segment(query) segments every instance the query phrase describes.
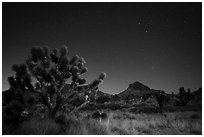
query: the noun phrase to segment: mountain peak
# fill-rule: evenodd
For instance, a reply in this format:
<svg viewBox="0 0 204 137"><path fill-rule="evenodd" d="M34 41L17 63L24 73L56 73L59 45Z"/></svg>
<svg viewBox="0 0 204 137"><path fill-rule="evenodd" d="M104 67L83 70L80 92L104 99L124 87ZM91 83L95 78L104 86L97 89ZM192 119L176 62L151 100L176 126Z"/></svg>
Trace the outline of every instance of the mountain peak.
<svg viewBox="0 0 204 137"><path fill-rule="evenodd" d="M147 86L137 81L133 82L135 83L130 84L128 88L134 89L137 90L149 90L151 89Z"/></svg>

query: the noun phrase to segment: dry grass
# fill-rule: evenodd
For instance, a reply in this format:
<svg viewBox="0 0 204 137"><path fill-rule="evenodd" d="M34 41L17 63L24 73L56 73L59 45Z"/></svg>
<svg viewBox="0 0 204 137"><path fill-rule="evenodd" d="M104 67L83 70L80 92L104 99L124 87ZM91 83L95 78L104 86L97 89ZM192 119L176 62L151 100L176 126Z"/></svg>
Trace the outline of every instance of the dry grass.
<svg viewBox="0 0 204 137"><path fill-rule="evenodd" d="M108 111L108 119L100 122L97 120L91 119L87 119L85 116L86 113L82 113L79 117L65 116L64 124L57 124L54 120L48 119L40 120L36 119L32 119L29 121L25 122L17 129L10 134L17 134L32 135L36 134L41 135L65 134L70 135L103 135L107 134L112 135L133 135L152 134L150 135L156 134L162 135L169 134L167 135L194 134L202 134L202 114L198 112L182 112L166 113L166 115L158 114L159 113L151 114L134 114L129 112L121 111Z"/></svg>
<svg viewBox="0 0 204 137"><path fill-rule="evenodd" d="M101 135L108 134L107 131L106 127L101 124L96 120L88 119L79 119L75 117L71 116L67 116L64 120L64 123L56 123L54 120L50 119L38 119L34 118L28 121L22 123L17 129L10 132L5 132L2 134L19 135Z"/></svg>
<svg viewBox="0 0 204 137"><path fill-rule="evenodd" d="M202 119L201 121L202 116L201 114L194 112L180 112L168 113L164 115L158 114L132 114L128 112L111 112L109 115L109 120L110 118L108 130L111 131L111 134L157 134L161 135L161 134L165 135L166 134L170 135L177 134L177 135L184 134L202 134ZM197 118L192 118L192 117L196 117Z"/></svg>

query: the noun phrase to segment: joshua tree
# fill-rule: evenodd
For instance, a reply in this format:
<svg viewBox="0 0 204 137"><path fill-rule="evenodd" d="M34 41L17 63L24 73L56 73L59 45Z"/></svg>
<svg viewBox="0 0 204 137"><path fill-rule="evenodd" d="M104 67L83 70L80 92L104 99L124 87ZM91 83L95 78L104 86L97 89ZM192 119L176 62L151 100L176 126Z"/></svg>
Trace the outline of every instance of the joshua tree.
<svg viewBox="0 0 204 137"><path fill-rule="evenodd" d="M171 94L172 99L174 96L175 98L175 95L173 91Z"/></svg>
<svg viewBox="0 0 204 137"><path fill-rule="evenodd" d="M184 88L185 87L180 87L179 92L177 96L177 99L175 105L183 106L187 105L187 104L191 99L191 93L189 88L187 92L186 91Z"/></svg>
<svg viewBox="0 0 204 137"><path fill-rule="evenodd" d="M68 48L65 46L59 49L55 49L51 51L48 47L39 47L31 49L31 57L30 55L24 64L18 65L13 65L11 70L15 71L15 75L8 78L10 86L10 92L12 92L12 100L17 100L21 103L26 107L29 108L35 104L40 104L44 105L48 110L50 118L54 118L56 114L64 105L69 103L72 99L74 95L84 95L89 92L96 87L103 81L105 77L105 73L101 73L98 78L89 84L84 94L80 93L77 89L78 87L83 85L86 83L86 79L80 77L88 70L84 65L86 63L85 60L77 55L72 58L69 58L68 53ZM68 80L72 80L66 94L62 92ZM25 95L29 95L29 99L25 99Z"/></svg>
<svg viewBox="0 0 204 137"><path fill-rule="evenodd" d="M169 101L169 97L166 95L164 91L157 91L155 94L156 99L159 105L160 113L163 113L163 108L165 104Z"/></svg>

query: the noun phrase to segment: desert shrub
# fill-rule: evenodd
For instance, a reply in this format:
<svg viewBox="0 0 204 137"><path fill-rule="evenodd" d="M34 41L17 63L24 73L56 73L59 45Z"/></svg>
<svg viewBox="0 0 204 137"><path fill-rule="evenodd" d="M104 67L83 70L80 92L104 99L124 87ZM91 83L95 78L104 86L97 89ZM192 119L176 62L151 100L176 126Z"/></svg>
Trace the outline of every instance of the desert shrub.
<svg viewBox="0 0 204 137"><path fill-rule="evenodd" d="M129 111L133 113L156 113L160 112L157 107L153 106L136 106L138 107L131 108Z"/></svg>
<svg viewBox="0 0 204 137"><path fill-rule="evenodd" d="M167 112L174 112L178 111L178 108L172 105L167 105L166 107L165 105L164 111Z"/></svg>
<svg viewBox="0 0 204 137"><path fill-rule="evenodd" d="M109 97L107 96L99 96L96 100L97 103L101 103L102 104L109 101Z"/></svg>
<svg viewBox="0 0 204 137"><path fill-rule="evenodd" d="M192 119L199 119L200 117L200 115L199 115L195 113L196 114L193 114L189 117Z"/></svg>
<svg viewBox="0 0 204 137"><path fill-rule="evenodd" d="M33 118L34 119L32 119L28 121L23 122L20 126L20 127L16 129L16 130L9 134L18 135L55 135L60 134L60 126L56 124L54 120L50 119L45 119L41 120Z"/></svg>
<svg viewBox="0 0 204 137"><path fill-rule="evenodd" d="M127 108L129 106L123 106L119 104L87 104L87 105L80 109L80 110L85 111L87 111L92 110L90 111L99 110L105 109L112 110L120 110L124 108Z"/></svg>

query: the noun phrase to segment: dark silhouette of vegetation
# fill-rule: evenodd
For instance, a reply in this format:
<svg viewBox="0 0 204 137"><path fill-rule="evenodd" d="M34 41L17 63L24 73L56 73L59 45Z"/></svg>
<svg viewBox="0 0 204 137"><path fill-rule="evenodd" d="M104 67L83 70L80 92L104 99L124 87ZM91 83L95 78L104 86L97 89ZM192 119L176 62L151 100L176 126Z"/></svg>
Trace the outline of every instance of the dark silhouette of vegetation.
<svg viewBox="0 0 204 137"><path fill-rule="evenodd" d="M57 49L51 50L47 47L39 47L31 49L31 56L29 56L25 63L18 65L13 65L12 69L15 73L15 75L8 78L8 81L10 85L9 94L9 98L6 102L6 111L12 119L19 120L23 112L30 114L33 114L36 108L40 103L48 112L48 117L54 118L59 111L63 110L62 108L67 104L71 104L70 108L76 108L71 106L74 105L78 106L80 104L75 103L71 103L75 95L79 96L78 103L82 104L84 100L86 103L85 95L95 88L103 81L105 77L105 73L101 73L98 78L88 85L88 88L82 93L78 91L78 87L82 86L86 83L86 79L80 77L89 70L85 66L85 60L77 55L72 58L68 57L68 49L65 45L64 47ZM70 85L68 90L64 94L62 91L66 84ZM66 82L71 79L71 84ZM85 99L79 99L83 97ZM14 101L19 103L13 103Z"/></svg>
<svg viewBox="0 0 204 137"><path fill-rule="evenodd" d="M170 97L167 95L166 95L164 91L157 91L155 94L156 101L158 102L160 113L163 113L163 109L165 104L170 100Z"/></svg>
<svg viewBox="0 0 204 137"><path fill-rule="evenodd" d="M176 98L176 100L175 105L178 106L186 106L190 100L191 100L193 96L192 97L191 92L189 88L187 92L184 88L185 87L181 87L179 90L179 92Z"/></svg>
<svg viewBox="0 0 204 137"><path fill-rule="evenodd" d="M96 111L92 114L91 118L96 119L106 119L108 117L107 114L99 111Z"/></svg>
<svg viewBox="0 0 204 137"><path fill-rule="evenodd" d="M173 98L175 97L175 93L173 91L171 94L172 99Z"/></svg>
<svg viewBox="0 0 204 137"><path fill-rule="evenodd" d="M108 96L99 96L96 100L97 103L101 103L102 104L106 102L110 102L108 101L110 100Z"/></svg>

